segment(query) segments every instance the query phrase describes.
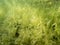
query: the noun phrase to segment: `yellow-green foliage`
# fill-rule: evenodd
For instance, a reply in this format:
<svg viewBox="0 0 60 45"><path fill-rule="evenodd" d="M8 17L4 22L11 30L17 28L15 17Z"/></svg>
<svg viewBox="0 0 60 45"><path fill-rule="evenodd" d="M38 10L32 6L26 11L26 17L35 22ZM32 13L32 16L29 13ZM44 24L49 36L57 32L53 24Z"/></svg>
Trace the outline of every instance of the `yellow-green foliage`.
<svg viewBox="0 0 60 45"><path fill-rule="evenodd" d="M60 0L0 0L0 45L60 45Z"/></svg>

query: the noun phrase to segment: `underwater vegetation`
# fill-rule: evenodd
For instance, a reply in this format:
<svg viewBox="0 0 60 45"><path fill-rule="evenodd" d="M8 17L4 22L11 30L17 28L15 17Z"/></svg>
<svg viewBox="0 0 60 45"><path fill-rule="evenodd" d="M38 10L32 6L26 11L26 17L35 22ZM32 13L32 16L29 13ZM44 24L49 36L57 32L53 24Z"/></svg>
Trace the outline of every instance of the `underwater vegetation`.
<svg viewBox="0 0 60 45"><path fill-rule="evenodd" d="M0 45L60 45L60 0L0 0Z"/></svg>

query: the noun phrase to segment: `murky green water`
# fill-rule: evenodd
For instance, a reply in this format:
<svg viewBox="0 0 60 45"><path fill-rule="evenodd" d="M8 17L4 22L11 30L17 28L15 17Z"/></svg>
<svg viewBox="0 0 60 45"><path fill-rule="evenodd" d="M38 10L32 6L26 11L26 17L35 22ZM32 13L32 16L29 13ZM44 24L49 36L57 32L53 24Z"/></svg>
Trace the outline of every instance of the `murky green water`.
<svg viewBox="0 0 60 45"><path fill-rule="evenodd" d="M0 0L0 45L60 45L60 0Z"/></svg>

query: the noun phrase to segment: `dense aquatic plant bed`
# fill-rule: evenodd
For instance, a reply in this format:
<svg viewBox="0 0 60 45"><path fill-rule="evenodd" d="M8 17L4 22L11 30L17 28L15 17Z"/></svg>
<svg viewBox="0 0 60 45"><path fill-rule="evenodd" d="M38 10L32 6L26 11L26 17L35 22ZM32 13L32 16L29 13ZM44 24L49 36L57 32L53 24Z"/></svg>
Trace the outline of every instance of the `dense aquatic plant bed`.
<svg viewBox="0 0 60 45"><path fill-rule="evenodd" d="M60 0L0 0L0 45L60 45Z"/></svg>

